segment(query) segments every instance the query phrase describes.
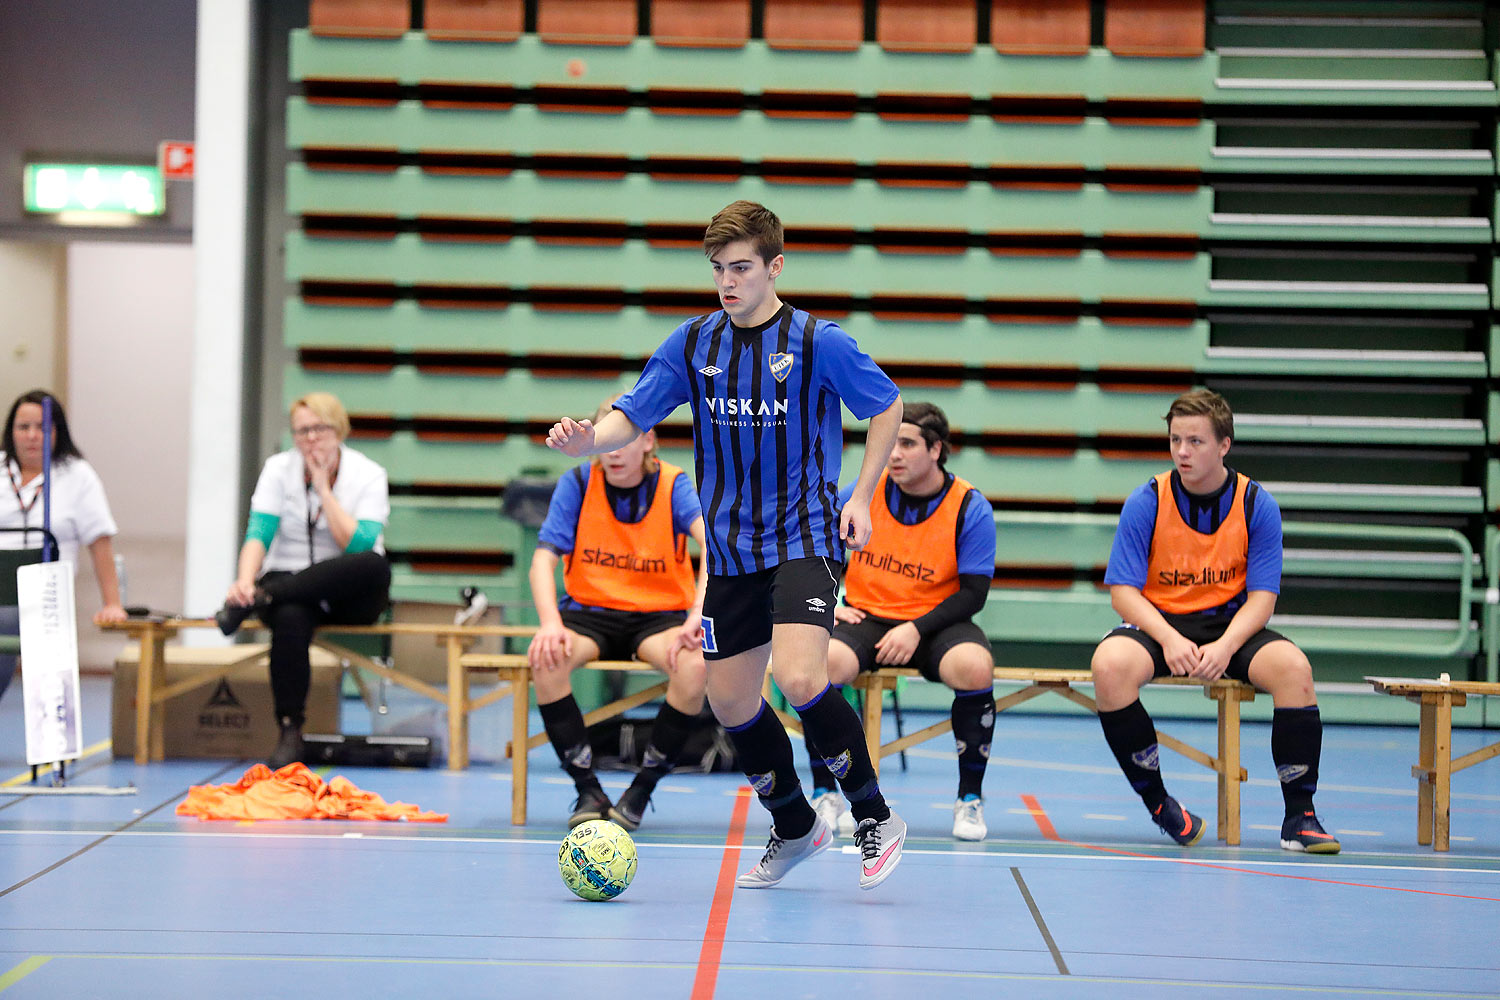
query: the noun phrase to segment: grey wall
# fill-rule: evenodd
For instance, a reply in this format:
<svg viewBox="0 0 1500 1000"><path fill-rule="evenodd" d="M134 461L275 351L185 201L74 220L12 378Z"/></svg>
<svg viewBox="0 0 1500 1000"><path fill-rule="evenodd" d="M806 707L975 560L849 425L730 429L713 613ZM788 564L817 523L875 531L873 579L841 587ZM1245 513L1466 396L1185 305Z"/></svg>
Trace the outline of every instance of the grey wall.
<svg viewBox="0 0 1500 1000"><path fill-rule="evenodd" d="M65 239L104 235L113 240L143 238L155 241L190 238L192 222L192 184L179 182L167 184L168 215L130 228L98 231L59 227L43 218L26 218L22 208L22 169L27 156L153 159L159 140L193 138L197 0L5 0L0 3L0 67L4 67L4 86L0 88L0 239Z"/></svg>

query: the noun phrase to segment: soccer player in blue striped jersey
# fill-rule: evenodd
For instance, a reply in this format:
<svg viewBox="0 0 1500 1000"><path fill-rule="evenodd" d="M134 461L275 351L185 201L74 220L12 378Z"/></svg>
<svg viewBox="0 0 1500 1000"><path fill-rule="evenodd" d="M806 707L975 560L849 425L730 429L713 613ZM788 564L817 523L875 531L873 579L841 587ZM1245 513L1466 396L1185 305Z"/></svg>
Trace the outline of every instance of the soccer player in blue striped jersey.
<svg viewBox="0 0 1500 1000"><path fill-rule="evenodd" d="M651 356L638 382L597 425L564 417L549 431L547 445L575 457L613 451L688 402L693 416L697 483L707 527L709 574L703 613L703 654L708 663L708 700L733 742L752 787L773 818L770 841L760 862L736 881L743 888L773 887L798 863L828 848L834 834L808 803L797 776L790 739L760 693L767 664L851 804L861 856L860 886L868 890L886 879L900 859L907 826L882 798L857 714L827 683L827 655L845 552L863 548L871 536L870 502L897 435L902 412L899 390L843 329L780 301L774 285L785 264L781 221L763 205L739 200L713 216L703 239L722 309L681 324ZM849 499L840 507L838 487L842 449L841 405L869 424L861 468Z"/></svg>

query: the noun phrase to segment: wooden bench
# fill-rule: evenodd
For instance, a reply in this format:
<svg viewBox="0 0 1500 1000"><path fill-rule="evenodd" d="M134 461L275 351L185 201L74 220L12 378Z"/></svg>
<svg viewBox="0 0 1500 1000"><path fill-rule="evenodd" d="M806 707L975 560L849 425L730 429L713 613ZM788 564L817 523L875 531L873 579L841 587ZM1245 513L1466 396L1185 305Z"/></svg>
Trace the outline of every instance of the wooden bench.
<svg viewBox="0 0 1500 1000"><path fill-rule="evenodd" d="M1241 764L1240 727L1241 703L1254 700L1256 692L1251 685L1228 678L1210 682L1184 677L1155 678L1157 684L1202 687L1205 697L1217 702L1217 756L1212 756L1159 730L1156 734L1159 743L1216 773L1218 787L1216 836L1228 846L1240 844L1241 784L1248 776ZM944 720L885 744L880 741L884 691L894 691L901 678L922 678L914 668L882 667L876 671L860 673L852 684L863 693L865 737L878 774L880 760L952 730L951 720ZM1092 676L1089 670L1041 669L996 667L993 672L996 682L1021 683L1021 689L996 697L994 703L997 714L1051 692L1098 714L1095 699L1075 689L1075 685L1092 685Z"/></svg>
<svg viewBox="0 0 1500 1000"><path fill-rule="evenodd" d="M1452 709L1466 705L1468 695L1500 695L1500 682L1460 681L1370 676L1365 678L1378 692L1404 698L1420 706L1419 743L1419 762L1410 769L1418 783L1417 840L1420 845L1431 845L1435 851L1449 851L1451 786L1451 774L1500 755L1500 742L1496 742L1454 759L1452 755Z"/></svg>
<svg viewBox="0 0 1500 1000"><path fill-rule="evenodd" d="M465 669L459 659L474 642L485 637L526 637L535 633L534 625L458 625L438 623L384 623L365 626L328 624L319 628L313 643L344 660L448 708L448 769L461 770L468 765L468 713L510 693L503 688L471 703L468 697ZM123 632L138 642L140 666L137 673L135 763L143 764L164 758L162 707L170 697L217 680L235 666L206 668L191 678L170 686L165 685L164 644L185 629L217 627L211 619L153 617L133 619L101 626L105 630ZM440 688L343 646L327 637L349 635L430 637L447 651L447 689ZM242 625L242 629L264 628L252 619Z"/></svg>
<svg viewBox="0 0 1500 1000"><path fill-rule="evenodd" d="M507 696L512 696L512 737L504 751L512 760L512 825L524 825L527 820L528 783L528 752L548 742L546 733L529 733L530 668L525 654L468 653L460 656L458 661L466 679L456 687L462 692L457 715L464 720L464 739L467 740L466 715ZM669 683L665 679L583 714L586 726L616 717L631 709L665 695ZM476 699L468 700L466 675L470 671L496 671L504 684ZM591 661L582 665L582 669L610 670L636 672L655 672L655 668L641 661ZM524 749L517 750L517 738L524 740ZM450 708L450 730L455 710Z"/></svg>

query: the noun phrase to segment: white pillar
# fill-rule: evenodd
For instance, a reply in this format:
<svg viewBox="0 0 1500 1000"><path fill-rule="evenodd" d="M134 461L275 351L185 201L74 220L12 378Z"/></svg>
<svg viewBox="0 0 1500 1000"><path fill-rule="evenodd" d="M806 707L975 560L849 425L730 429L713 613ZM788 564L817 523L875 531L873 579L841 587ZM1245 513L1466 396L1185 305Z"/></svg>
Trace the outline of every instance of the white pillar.
<svg viewBox="0 0 1500 1000"><path fill-rule="evenodd" d="M247 185L249 160L252 23L251 0L202 0L198 3L195 125L194 236L195 290L190 424L184 613L206 614L220 606L233 575L237 549L242 425L241 421L246 300Z"/></svg>

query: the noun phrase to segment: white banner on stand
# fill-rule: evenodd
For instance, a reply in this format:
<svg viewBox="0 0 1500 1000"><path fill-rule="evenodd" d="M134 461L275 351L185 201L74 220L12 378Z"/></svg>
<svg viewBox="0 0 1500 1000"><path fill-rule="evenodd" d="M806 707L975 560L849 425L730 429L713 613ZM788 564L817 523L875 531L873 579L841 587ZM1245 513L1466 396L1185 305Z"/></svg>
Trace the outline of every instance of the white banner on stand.
<svg viewBox="0 0 1500 1000"><path fill-rule="evenodd" d="M79 758L82 751L81 706L74 594L74 567L70 561L24 565L17 570L27 764L42 765Z"/></svg>

